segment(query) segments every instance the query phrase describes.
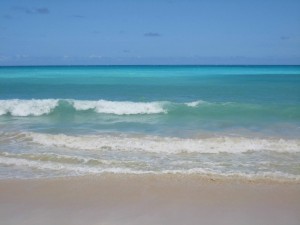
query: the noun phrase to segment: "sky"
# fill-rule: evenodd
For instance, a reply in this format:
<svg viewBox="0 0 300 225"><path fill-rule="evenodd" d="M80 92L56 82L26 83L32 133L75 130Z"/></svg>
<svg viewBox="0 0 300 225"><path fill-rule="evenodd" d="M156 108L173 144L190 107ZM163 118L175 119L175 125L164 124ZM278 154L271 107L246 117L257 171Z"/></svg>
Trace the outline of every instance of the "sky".
<svg viewBox="0 0 300 225"><path fill-rule="evenodd" d="M0 65L116 65L178 64L210 64L214 65L225 64L300 64L300 0L294 0L50 0L0 0Z"/></svg>

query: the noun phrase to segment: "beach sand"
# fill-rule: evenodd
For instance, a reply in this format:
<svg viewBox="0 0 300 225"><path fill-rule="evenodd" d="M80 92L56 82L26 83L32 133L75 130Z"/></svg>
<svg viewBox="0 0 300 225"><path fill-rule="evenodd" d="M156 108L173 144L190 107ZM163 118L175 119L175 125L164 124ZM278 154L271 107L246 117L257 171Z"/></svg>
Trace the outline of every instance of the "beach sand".
<svg viewBox="0 0 300 225"><path fill-rule="evenodd" d="M269 181L254 181L235 179L215 179L205 178L195 175L119 175L106 174L98 176L78 177L69 178L14 180L0 180L0 224L7 225L25 224L30 225L40 224L47 225L101 225L138 224L157 225L176 224L180 225L199 224L231 224L258 224L283 225L300 224L300 184Z"/></svg>

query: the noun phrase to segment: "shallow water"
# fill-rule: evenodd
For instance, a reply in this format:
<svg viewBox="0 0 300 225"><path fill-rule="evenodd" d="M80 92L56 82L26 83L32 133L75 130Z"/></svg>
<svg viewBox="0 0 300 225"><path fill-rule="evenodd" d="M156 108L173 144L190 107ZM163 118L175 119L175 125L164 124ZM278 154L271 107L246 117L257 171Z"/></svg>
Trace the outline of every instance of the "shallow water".
<svg viewBox="0 0 300 225"><path fill-rule="evenodd" d="M241 176L247 178L263 178L300 180L300 66L108 66L98 67L0 67L0 178L26 178L97 174L105 172L124 173L173 173L233 176Z"/></svg>

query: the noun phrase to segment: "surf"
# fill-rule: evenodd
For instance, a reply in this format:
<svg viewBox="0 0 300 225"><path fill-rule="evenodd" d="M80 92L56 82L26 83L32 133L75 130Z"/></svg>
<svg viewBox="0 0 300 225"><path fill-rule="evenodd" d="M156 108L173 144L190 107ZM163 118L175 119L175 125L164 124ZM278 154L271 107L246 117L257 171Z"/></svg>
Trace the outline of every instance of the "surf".
<svg viewBox="0 0 300 225"><path fill-rule="evenodd" d="M234 102L210 102L202 100L198 100L189 102L153 101L148 102L128 101L114 101L101 99L97 100L58 99L9 99L5 100L0 100L0 116L28 117L29 116L41 116L50 115L54 113L59 114L69 113L92 112L98 114L108 114L121 116L132 115L146 115L157 114L175 116L189 116L196 115L202 118L208 117L213 117L217 119L227 117L227 118L239 116L250 118L256 118L270 116L289 119L300 119L300 106L290 105L258 104L254 104Z"/></svg>

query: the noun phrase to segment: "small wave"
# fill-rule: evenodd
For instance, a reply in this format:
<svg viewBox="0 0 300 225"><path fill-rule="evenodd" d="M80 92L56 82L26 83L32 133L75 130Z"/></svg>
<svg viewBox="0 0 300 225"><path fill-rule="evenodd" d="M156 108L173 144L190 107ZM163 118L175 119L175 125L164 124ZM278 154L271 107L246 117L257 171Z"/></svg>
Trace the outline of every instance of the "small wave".
<svg viewBox="0 0 300 225"><path fill-rule="evenodd" d="M196 107L201 104L203 103L207 103L205 101L200 100L196 101L186 103L184 104L190 107Z"/></svg>
<svg viewBox="0 0 300 225"><path fill-rule="evenodd" d="M52 110L58 106L58 104L59 100L54 99L32 100L27 100L14 99L10 100L0 100L0 115L11 114L9 115L16 116L40 116L44 114L49 114Z"/></svg>
<svg viewBox="0 0 300 225"><path fill-rule="evenodd" d="M74 110L79 111L86 111L91 110L97 113L107 114L124 115L149 114L153 114L168 113L169 106L174 105L184 105L190 107L195 107L205 102L201 100L192 102L184 103L178 103L165 101L143 102L121 101L95 100L86 100L64 99L34 99L28 100L14 99L9 100L0 100L0 115L4 115L8 114L12 116L18 116L22 117L29 116L39 116L51 113L59 106L63 107L66 105L71 106Z"/></svg>
<svg viewBox="0 0 300 225"><path fill-rule="evenodd" d="M271 105L253 104L229 102L208 102L200 100L189 102L180 103L178 102L160 101L144 102L122 101L94 100L57 99L34 99L30 100L12 99L10 100L0 100L0 115L7 115L23 117L30 116L40 116L53 113L62 114L86 112L93 112L98 114L127 115L167 114L171 116L192 115L197 115L198 118L231 118L233 117L249 119L266 118L272 116L285 119L300 119L299 109L300 111L300 106L296 105L283 106L277 105Z"/></svg>
<svg viewBox="0 0 300 225"><path fill-rule="evenodd" d="M165 109L166 102L141 102L119 101L112 101L100 100L96 101L84 100L60 99L45 99L39 100L35 99L29 100L11 99L13 100L0 100L0 115L4 115L9 114L12 116L18 116L22 117L27 116L39 116L53 112L57 107L66 104L72 107L77 111L81 111L92 110L97 113L123 115L146 114L150 114L167 113L167 109Z"/></svg>
<svg viewBox="0 0 300 225"><path fill-rule="evenodd" d="M0 157L4 157L8 159L20 159L33 161L46 162L58 163L67 164L74 164L89 166L116 166L120 165L133 166L146 166L142 163L128 160L121 159L123 160L108 160L90 157L75 155L60 154L47 152L48 153L40 153L36 152L26 153L18 153L0 152Z"/></svg>
<svg viewBox="0 0 300 225"><path fill-rule="evenodd" d="M300 152L300 141L295 139L267 139L238 137L221 137L199 138L189 139L170 137L146 136L120 135L94 135L72 136L61 134L49 134L28 132L24 132L21 136L23 141L25 136L27 141L29 140L33 143L45 146L63 147L72 149L87 150L104 150L127 151L138 151L175 154L182 153L191 153L195 152L200 153L220 153L224 152L233 153L239 153L251 151L264 151L287 152Z"/></svg>
<svg viewBox="0 0 300 225"><path fill-rule="evenodd" d="M65 172L69 175L77 175L98 174L105 173L128 174L139 174L156 173L153 171L149 171L137 170L124 167L113 167L105 168L97 166L86 165L78 164L68 164L59 162L43 161L38 161L27 159L21 158L17 158L1 157L0 155L0 165L12 166L32 168L34 169L41 170L61 171L63 173L60 175L66 175ZM1 174L0 177L1 179Z"/></svg>
<svg viewBox="0 0 300 225"><path fill-rule="evenodd" d="M95 101L73 100L69 100L75 109L80 111L83 110L89 110L91 109L98 113L114 114L118 115L122 115L145 114L151 114L164 113L168 112L164 109L164 102L146 102L114 101L109 101L103 100Z"/></svg>
<svg viewBox="0 0 300 225"><path fill-rule="evenodd" d="M49 162L35 161L27 159L2 157L0 155L0 165L12 166L17 167L25 167L43 171L59 171L59 173L54 176L72 176L85 175L110 173L113 174L126 174L133 175L131 174L141 175L145 174L160 175L198 175L212 179L232 179L261 180L287 181L298 182L300 181L300 176L296 175L288 174L280 172L260 172L256 173L232 172L225 172L215 171L211 169L205 168L181 169L164 170L156 171L144 169L140 170L130 168L122 167L111 167L107 168L91 166L76 164L67 164L56 162ZM37 173L31 175L34 177L42 177ZM45 174L41 176L50 176Z"/></svg>
<svg viewBox="0 0 300 225"><path fill-rule="evenodd" d="M43 170L55 170L70 171L74 172L78 174L87 173L99 173L99 169L91 167L80 167L77 165L69 164L54 162L47 162L37 161L19 158L0 157L0 164L10 166L19 166L26 167Z"/></svg>

